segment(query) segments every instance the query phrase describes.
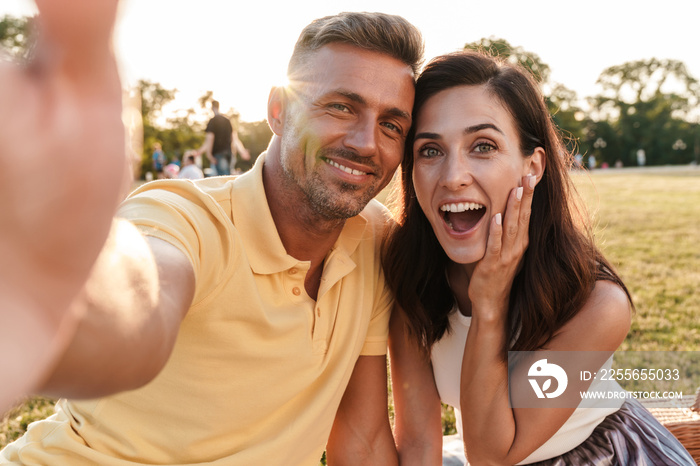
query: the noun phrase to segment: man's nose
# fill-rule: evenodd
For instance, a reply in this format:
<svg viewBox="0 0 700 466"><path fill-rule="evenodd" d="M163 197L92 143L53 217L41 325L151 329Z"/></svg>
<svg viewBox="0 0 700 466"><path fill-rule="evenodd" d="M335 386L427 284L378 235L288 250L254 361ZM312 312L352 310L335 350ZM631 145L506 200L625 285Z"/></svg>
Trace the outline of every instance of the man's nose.
<svg viewBox="0 0 700 466"><path fill-rule="evenodd" d="M349 148L354 150L360 155L366 157L370 157L376 154L377 148L377 131L379 131L379 124L371 118L365 117L361 117L356 120L347 133L344 140L344 144Z"/></svg>

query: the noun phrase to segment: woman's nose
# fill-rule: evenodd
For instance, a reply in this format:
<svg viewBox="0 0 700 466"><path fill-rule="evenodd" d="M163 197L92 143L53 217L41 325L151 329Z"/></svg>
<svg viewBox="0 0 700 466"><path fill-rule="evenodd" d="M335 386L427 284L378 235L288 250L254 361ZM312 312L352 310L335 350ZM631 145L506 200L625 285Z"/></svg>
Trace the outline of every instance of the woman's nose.
<svg viewBox="0 0 700 466"><path fill-rule="evenodd" d="M448 154L446 157L441 176L441 184L446 188L450 190L457 190L461 188L466 187L473 183L473 177L469 161L464 155L458 154Z"/></svg>

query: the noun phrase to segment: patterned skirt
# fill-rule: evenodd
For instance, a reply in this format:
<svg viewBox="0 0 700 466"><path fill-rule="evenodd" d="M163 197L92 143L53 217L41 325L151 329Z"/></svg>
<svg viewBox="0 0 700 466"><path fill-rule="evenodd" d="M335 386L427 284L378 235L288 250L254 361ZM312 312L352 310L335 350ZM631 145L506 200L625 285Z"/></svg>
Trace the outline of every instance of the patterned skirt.
<svg viewBox="0 0 700 466"><path fill-rule="evenodd" d="M583 465L612 466L696 466L695 461L678 440L646 409L636 400L628 398L618 411L607 416L594 430L590 437L577 447L559 456L531 464L535 466L560 466ZM464 459L459 460L454 452L444 451L443 466L463 464Z"/></svg>

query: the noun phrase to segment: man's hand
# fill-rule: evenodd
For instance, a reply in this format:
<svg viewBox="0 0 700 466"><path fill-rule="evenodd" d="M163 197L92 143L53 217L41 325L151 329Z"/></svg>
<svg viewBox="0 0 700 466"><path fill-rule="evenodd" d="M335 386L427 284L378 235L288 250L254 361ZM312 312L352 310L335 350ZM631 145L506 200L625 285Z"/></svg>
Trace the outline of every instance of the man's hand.
<svg viewBox="0 0 700 466"><path fill-rule="evenodd" d="M234 131L232 142L232 153L234 154L238 153L242 160L250 161L251 157L249 151L245 147L238 137L237 133Z"/></svg>
<svg viewBox="0 0 700 466"><path fill-rule="evenodd" d="M40 33L34 60L27 67L0 61L0 258L0 353L6 355L0 368L4 378L0 390L0 412L7 408L14 398L35 387L70 339L77 318L71 304L81 290L107 237L116 207L125 194L129 172L124 142L125 134L121 119L121 86L110 44L118 0L66 0L61 2L38 0Z"/></svg>

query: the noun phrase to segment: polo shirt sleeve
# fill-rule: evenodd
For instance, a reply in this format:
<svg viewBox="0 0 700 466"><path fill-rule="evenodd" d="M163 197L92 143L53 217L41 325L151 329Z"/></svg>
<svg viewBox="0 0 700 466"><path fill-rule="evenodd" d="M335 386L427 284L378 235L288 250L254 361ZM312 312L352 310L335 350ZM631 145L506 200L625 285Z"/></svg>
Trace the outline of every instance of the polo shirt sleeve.
<svg viewBox="0 0 700 466"><path fill-rule="evenodd" d="M367 207L363 213L367 220L374 242L374 275L374 289L375 293L372 312L366 338L360 354L365 355L387 355L387 350L389 327L389 321L394 302L393 294L385 278L381 264L381 245L390 225L393 221L392 217L386 207L374 200Z"/></svg>
<svg viewBox="0 0 700 466"><path fill-rule="evenodd" d="M176 247L186 255L193 267L196 285L193 307L202 301L221 285L226 272L232 261L230 260L233 248L232 225L221 206L207 194L196 188L194 184L184 180L168 180L149 183L136 190L120 207L117 215L128 220L137 227L142 234L158 238Z"/></svg>
<svg viewBox="0 0 700 466"><path fill-rule="evenodd" d="M388 286L384 278L384 274L380 272L377 289L377 296L371 319L369 325L366 339L360 354L363 355L387 355L387 350L389 326L389 321L394 302L393 295Z"/></svg>

